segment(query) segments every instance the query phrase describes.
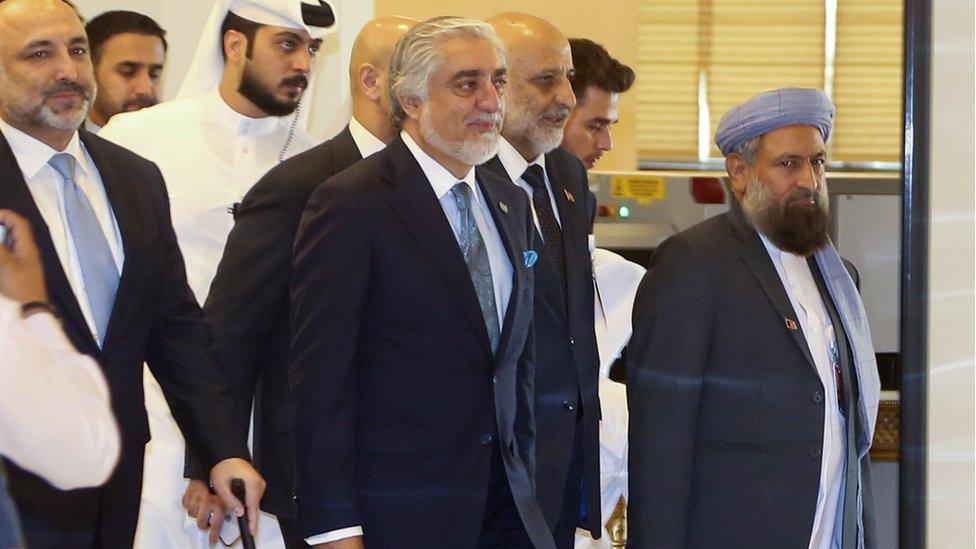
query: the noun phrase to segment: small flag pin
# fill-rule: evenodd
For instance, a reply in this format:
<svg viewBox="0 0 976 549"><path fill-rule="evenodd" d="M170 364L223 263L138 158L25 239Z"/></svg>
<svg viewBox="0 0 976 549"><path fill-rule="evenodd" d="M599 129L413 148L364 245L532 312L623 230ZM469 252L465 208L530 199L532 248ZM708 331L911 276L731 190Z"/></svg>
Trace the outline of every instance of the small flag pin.
<svg viewBox="0 0 976 549"><path fill-rule="evenodd" d="M499 202L499 207L503 213L508 213L509 209L507 205L503 202Z"/></svg>
<svg viewBox="0 0 976 549"><path fill-rule="evenodd" d="M790 330L797 330L798 327L795 321L791 319L787 318L786 317L785 322L786 327Z"/></svg>
<svg viewBox="0 0 976 549"><path fill-rule="evenodd" d="M572 203L575 203L575 198L573 194L568 190L564 188L564 192L568 201Z"/></svg>

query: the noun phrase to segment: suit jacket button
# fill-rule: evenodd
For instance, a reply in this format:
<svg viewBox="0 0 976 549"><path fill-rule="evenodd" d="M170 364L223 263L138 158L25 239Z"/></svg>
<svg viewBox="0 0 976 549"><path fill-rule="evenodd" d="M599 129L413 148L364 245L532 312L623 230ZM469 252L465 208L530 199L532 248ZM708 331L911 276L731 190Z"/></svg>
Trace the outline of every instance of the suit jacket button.
<svg viewBox="0 0 976 549"><path fill-rule="evenodd" d="M492 383L495 384L498 382L497 375L493 375L492 379Z"/></svg>
<svg viewBox="0 0 976 549"><path fill-rule="evenodd" d="M484 434L480 439L481 444L483 445L487 445L491 443L494 437L490 434Z"/></svg>
<svg viewBox="0 0 976 549"><path fill-rule="evenodd" d="M568 400L564 400L562 404L565 409L569 411L571 411L575 410L575 406Z"/></svg>
<svg viewBox="0 0 976 549"><path fill-rule="evenodd" d="M819 391L815 391L812 396L813 400L816 404L819 404L823 402L823 397Z"/></svg>
<svg viewBox="0 0 976 549"><path fill-rule="evenodd" d="M811 446L809 453L810 457L815 458L819 458L821 455L822 450L820 446Z"/></svg>
<svg viewBox="0 0 976 549"><path fill-rule="evenodd" d="M570 343L571 345L575 345L575 339L571 337L570 339Z"/></svg>

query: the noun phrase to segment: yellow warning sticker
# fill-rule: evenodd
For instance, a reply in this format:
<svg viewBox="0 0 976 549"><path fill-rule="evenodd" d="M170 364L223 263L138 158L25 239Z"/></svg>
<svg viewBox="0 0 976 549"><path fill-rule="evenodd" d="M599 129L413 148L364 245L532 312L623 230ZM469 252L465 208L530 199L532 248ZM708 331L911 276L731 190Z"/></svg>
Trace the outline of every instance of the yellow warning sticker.
<svg viewBox="0 0 976 549"><path fill-rule="evenodd" d="M620 175L611 178L611 192L612 196L620 198L629 198L636 199L639 204L649 204L657 200L662 200L666 198L666 191L665 178L648 176Z"/></svg>

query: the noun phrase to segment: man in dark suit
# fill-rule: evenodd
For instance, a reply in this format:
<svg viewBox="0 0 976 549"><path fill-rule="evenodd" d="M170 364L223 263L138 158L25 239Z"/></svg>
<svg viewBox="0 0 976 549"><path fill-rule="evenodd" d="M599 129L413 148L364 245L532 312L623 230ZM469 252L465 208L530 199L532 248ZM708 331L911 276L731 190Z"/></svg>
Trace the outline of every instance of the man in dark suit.
<svg viewBox="0 0 976 549"><path fill-rule="evenodd" d="M236 218L204 308L214 334L215 345L230 378L237 419L242 431L246 431L253 401L256 405L254 436L254 462L269 484L262 509L277 516L287 546L305 547L302 537L295 532L294 471L292 433L292 413L287 377L288 349L290 343L288 290L291 279L292 248L301 215L312 192L322 182L382 148L397 135L389 118L388 64L395 44L417 21L409 18L393 16L375 19L364 26L353 45L350 68L353 117L348 126L334 138L288 160L271 170L250 190L236 211ZM194 515L208 516L210 507L194 509Z"/></svg>
<svg viewBox="0 0 976 549"><path fill-rule="evenodd" d="M31 222L41 253L52 306L61 313L67 337L80 351L96 358L104 371L121 436L121 456L115 472L101 489L58 491L38 477L12 467L11 488L18 505L30 547L131 547L141 491L143 453L149 434L142 393L142 365L145 360L160 379L188 441L199 453L200 467L209 472L212 485L237 515L244 511L228 489L232 477L243 477L247 485L250 513L263 493L263 480L249 464L242 435L234 431L227 388L209 345L212 336L186 283L184 266L170 221L164 181L154 165L87 132L75 130L83 122L93 94L92 67L80 18L69 3L58 0L5 0L0 6L0 207L18 211Z"/></svg>
<svg viewBox="0 0 976 549"><path fill-rule="evenodd" d="M442 16L416 25L398 44L390 63L392 118L401 135L386 148L326 182L315 191L302 218L296 242L292 288L292 343L289 372L296 409L295 429L299 527L309 543L332 547L419 548L440 547L552 547L551 535L534 497L534 462L532 298L533 268L537 260L527 201L521 191L489 172L472 168L493 156L499 136L505 71L504 56L490 25L462 18Z"/></svg>
<svg viewBox="0 0 976 549"><path fill-rule="evenodd" d="M865 313L851 276L827 236L826 145L835 108L823 92L807 88L768 91L733 109L719 123L715 139L725 158L734 198L729 211L668 239L656 250L636 298L627 379L630 425L629 546L640 548L802 547L855 549L874 546L871 479L868 453L876 418L880 384Z"/></svg>
<svg viewBox="0 0 976 549"><path fill-rule="evenodd" d="M510 53L508 99L499 154L484 166L512 183L530 197L539 247L544 249L536 270L535 313L536 351L536 385L535 412L537 427L538 499L555 536L557 547L572 548L577 527L582 526L598 538L603 530L600 501L599 432L600 411L598 389L599 360L594 329L594 304L592 266L588 237L591 233L595 199L589 189L585 168L571 153L558 147L563 138L563 128L576 101L569 81L573 68L569 43L559 30L543 19L518 13L498 15L489 20Z"/></svg>

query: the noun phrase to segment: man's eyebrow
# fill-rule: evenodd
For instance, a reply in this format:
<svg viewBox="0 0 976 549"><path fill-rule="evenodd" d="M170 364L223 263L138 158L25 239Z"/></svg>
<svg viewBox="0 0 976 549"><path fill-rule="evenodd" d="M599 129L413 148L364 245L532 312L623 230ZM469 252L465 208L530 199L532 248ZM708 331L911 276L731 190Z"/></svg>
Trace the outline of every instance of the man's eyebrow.
<svg viewBox="0 0 976 549"><path fill-rule="evenodd" d="M460 70L454 74L453 79L469 77L480 77L485 73L480 69L464 69Z"/></svg>
<svg viewBox="0 0 976 549"><path fill-rule="evenodd" d="M290 38L303 43L306 42L305 38L298 34L293 32L287 31L279 31L275 36L279 38Z"/></svg>
<svg viewBox="0 0 976 549"><path fill-rule="evenodd" d="M505 67L501 67L503 68L496 69L493 76L496 77L502 76L506 76L507 74L507 68Z"/></svg>

